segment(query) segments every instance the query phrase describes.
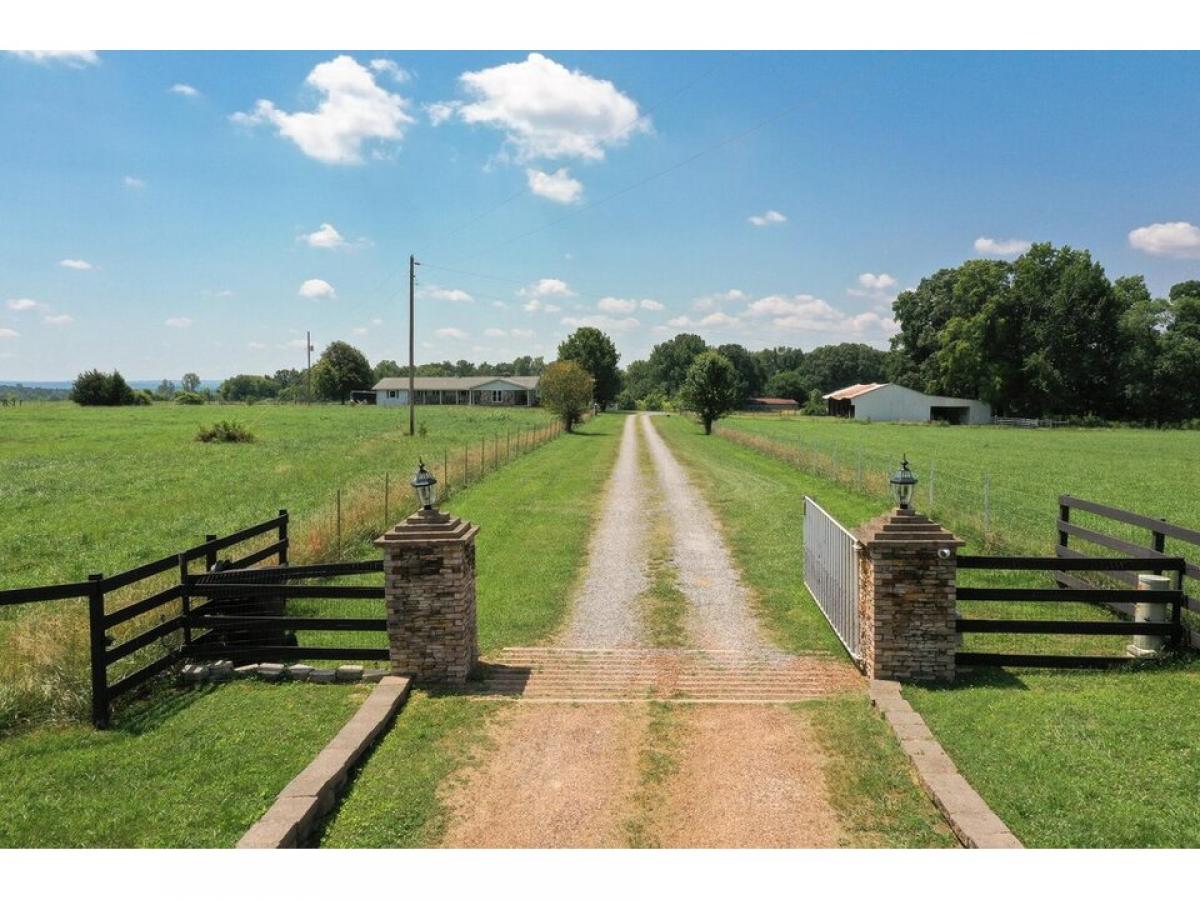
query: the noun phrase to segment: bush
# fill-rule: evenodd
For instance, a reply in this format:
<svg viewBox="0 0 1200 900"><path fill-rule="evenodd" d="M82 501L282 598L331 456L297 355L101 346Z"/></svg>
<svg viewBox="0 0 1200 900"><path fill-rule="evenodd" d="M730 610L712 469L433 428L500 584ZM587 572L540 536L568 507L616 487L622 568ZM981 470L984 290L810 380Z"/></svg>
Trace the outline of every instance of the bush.
<svg viewBox="0 0 1200 900"><path fill-rule="evenodd" d="M137 402L133 391L118 371L114 370L110 375L94 369L82 373L76 378L71 391L71 399L83 406L108 406L131 405Z"/></svg>
<svg viewBox="0 0 1200 900"><path fill-rule="evenodd" d="M255 436L244 426L239 423L223 420L207 428L201 427L196 436L197 441L209 443L213 442L222 443L251 443L256 440Z"/></svg>
<svg viewBox="0 0 1200 900"><path fill-rule="evenodd" d="M183 405L204 405L205 399L199 394L194 392L187 391L176 394L174 399L175 403Z"/></svg>
<svg viewBox="0 0 1200 900"><path fill-rule="evenodd" d="M133 405L137 405L148 406L153 404L155 397L153 393L145 389L134 391L133 398Z"/></svg>
<svg viewBox="0 0 1200 900"><path fill-rule="evenodd" d="M569 433L574 425L582 420L583 414L591 405L593 398L594 379L579 364L572 361L556 361L547 367L540 380L541 404L559 418Z"/></svg>
<svg viewBox="0 0 1200 900"><path fill-rule="evenodd" d="M668 399L664 393L660 391L652 391L636 404L637 409L641 411L658 411L665 410L668 405Z"/></svg>

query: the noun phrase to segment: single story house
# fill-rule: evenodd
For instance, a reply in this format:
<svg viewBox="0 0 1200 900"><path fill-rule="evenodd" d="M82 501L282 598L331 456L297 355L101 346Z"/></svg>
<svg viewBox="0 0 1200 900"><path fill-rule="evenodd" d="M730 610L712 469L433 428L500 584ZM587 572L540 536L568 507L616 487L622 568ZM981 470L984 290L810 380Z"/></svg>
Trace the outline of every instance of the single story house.
<svg viewBox="0 0 1200 900"><path fill-rule="evenodd" d="M412 379L416 405L535 406L538 402L539 376L498 376L438 377L418 376ZM409 404L409 379L404 376L383 378L373 388L378 406L400 406Z"/></svg>
<svg viewBox="0 0 1200 900"><path fill-rule="evenodd" d="M742 409L748 411L769 412L798 411L799 403L793 399L766 397L750 397Z"/></svg>
<svg viewBox="0 0 1200 900"><path fill-rule="evenodd" d="M928 395L893 383L870 383L853 385L824 395L830 415L870 421L902 421L915 422L944 421L956 424L989 424L993 418L989 403L977 400Z"/></svg>

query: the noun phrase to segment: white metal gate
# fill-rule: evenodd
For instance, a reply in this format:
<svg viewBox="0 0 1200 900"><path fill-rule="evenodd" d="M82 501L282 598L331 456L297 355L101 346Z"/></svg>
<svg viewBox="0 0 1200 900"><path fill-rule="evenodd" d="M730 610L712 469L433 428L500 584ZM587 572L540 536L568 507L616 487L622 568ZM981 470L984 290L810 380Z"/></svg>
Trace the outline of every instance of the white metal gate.
<svg viewBox="0 0 1200 900"><path fill-rule="evenodd" d="M858 540L809 496L805 496L804 538L804 583L834 630L855 660L860 659L858 613Z"/></svg>

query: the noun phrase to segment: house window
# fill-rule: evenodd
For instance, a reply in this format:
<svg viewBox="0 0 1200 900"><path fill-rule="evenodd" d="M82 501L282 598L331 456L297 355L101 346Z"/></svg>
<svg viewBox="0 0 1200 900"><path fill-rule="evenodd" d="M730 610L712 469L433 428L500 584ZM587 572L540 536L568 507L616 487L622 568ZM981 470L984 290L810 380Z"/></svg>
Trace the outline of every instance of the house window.
<svg viewBox="0 0 1200 900"><path fill-rule="evenodd" d="M389 399L396 399L398 391L394 390L389 390L388 395Z"/></svg>
<svg viewBox="0 0 1200 900"><path fill-rule="evenodd" d="M494 403L499 403L503 402L504 396L504 392L501 390L491 390L493 404Z"/></svg>

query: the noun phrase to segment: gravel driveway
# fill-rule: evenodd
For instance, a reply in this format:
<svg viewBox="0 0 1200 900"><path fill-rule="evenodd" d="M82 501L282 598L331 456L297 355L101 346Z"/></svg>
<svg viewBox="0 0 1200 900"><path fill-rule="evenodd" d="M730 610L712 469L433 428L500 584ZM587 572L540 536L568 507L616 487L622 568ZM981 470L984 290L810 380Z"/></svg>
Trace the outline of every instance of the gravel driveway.
<svg viewBox="0 0 1200 900"><path fill-rule="evenodd" d="M675 561L681 589L689 598L688 628L692 646L697 649L765 654L772 649L762 636L753 617L749 594L739 577L715 517L698 490L693 485L647 416L639 416L675 531Z"/></svg>
<svg viewBox="0 0 1200 900"><path fill-rule="evenodd" d="M626 417L617 460L607 488L602 515L590 542L585 580L574 601L571 619L558 640L559 645L580 648L613 648L642 646L637 598L647 587L647 523L641 507L641 475L638 464L637 416Z"/></svg>

